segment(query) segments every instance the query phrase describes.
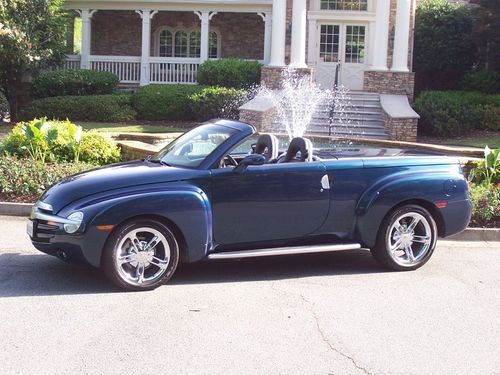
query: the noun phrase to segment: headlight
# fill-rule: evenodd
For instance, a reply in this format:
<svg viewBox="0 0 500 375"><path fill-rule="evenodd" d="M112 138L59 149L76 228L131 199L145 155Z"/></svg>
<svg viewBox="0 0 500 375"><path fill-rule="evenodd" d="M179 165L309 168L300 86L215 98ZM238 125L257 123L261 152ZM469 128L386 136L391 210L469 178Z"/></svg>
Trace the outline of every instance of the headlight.
<svg viewBox="0 0 500 375"><path fill-rule="evenodd" d="M71 234L76 232L80 227L81 223L83 220L83 216L84 216L82 212L75 212L73 213L67 217L67 219L76 222L73 224L64 224L64 229L67 233Z"/></svg>

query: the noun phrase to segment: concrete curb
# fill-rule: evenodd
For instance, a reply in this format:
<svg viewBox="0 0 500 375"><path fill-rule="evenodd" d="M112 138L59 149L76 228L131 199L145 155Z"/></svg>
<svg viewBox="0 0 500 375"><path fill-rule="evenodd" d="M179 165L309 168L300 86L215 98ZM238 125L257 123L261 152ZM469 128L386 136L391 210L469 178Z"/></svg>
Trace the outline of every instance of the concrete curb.
<svg viewBox="0 0 500 375"><path fill-rule="evenodd" d="M462 241L484 241L491 242L500 241L500 228L468 228L460 233L447 238L445 240ZM30 215L33 204L31 203L18 203L0 202L0 215L11 216L22 216L27 217Z"/></svg>
<svg viewBox="0 0 500 375"><path fill-rule="evenodd" d="M447 238L447 239L457 241L484 241L491 242L500 241L500 228L468 228L462 232Z"/></svg>
<svg viewBox="0 0 500 375"><path fill-rule="evenodd" d="M18 203L0 202L0 215L15 216L26 216L26 217L30 215L33 204L31 203Z"/></svg>

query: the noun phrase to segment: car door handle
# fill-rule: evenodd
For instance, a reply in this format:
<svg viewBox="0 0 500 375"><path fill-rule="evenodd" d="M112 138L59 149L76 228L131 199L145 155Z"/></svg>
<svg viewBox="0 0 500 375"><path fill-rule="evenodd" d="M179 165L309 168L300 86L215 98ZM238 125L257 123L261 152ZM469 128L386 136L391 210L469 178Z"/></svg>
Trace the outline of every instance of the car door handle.
<svg viewBox="0 0 500 375"><path fill-rule="evenodd" d="M325 190L329 190L330 188L330 182L329 178L327 174L326 174L322 177L321 182L321 187L322 187L321 191Z"/></svg>

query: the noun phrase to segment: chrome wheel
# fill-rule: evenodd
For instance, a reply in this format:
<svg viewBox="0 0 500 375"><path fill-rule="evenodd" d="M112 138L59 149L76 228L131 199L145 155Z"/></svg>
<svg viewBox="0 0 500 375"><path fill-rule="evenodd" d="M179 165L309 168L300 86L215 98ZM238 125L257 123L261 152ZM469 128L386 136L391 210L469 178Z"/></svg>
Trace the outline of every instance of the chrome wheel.
<svg viewBox="0 0 500 375"><path fill-rule="evenodd" d="M425 264L431 257L435 247L438 233L436 222L433 217L427 210L420 206L414 205L407 205L395 209L387 214L380 226L375 246L371 250L372 254L378 262L390 269L399 271L410 270L414 270Z"/></svg>
<svg viewBox="0 0 500 375"><path fill-rule="evenodd" d="M424 216L416 212L410 212L397 217L388 232L387 245L391 255L395 262L401 265L406 266L417 264L425 257L430 248L432 240L432 232L430 224Z"/></svg>
<svg viewBox="0 0 500 375"><path fill-rule="evenodd" d="M163 234L155 229L147 227L144 227L132 230L125 235L118 244L115 249L115 254L116 266L119 273L123 280L132 285L138 286L151 284L160 279L167 269L170 258L170 248L167 240Z"/></svg>
<svg viewBox="0 0 500 375"><path fill-rule="evenodd" d="M177 267L179 259L179 248L177 240L171 230L160 221L145 219L132 220L121 225L111 235L108 241L103 255L102 266L105 273L118 287L127 290L151 290L161 285L166 281L171 278Z"/></svg>

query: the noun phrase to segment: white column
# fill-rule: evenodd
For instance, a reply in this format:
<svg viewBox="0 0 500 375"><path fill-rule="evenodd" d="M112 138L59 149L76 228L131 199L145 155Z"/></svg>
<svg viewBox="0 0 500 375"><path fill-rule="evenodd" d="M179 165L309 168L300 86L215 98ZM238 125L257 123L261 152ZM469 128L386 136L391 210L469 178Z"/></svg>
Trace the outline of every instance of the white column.
<svg viewBox="0 0 500 375"><path fill-rule="evenodd" d="M209 56L209 25L210 21L218 12L200 11L202 12L194 12L199 18L201 22L200 45L200 63L202 63L207 60L208 60Z"/></svg>
<svg viewBox="0 0 500 375"><path fill-rule="evenodd" d="M271 56L271 47L272 25L272 16L269 12L267 13L258 13L258 14L263 20L265 24L264 27L265 27L264 38L264 55L263 59L265 65L269 64Z"/></svg>
<svg viewBox="0 0 500 375"><path fill-rule="evenodd" d="M81 59L81 69L91 69L90 63L91 45L91 21L92 17L96 10L83 9L77 12L81 15L82 23L82 36Z"/></svg>
<svg viewBox="0 0 500 375"><path fill-rule="evenodd" d="M378 0L376 8L375 34L372 52L373 60L371 69L378 70L387 70L388 45L389 29L390 5L390 0Z"/></svg>
<svg viewBox="0 0 500 375"><path fill-rule="evenodd" d="M291 60L290 65L295 68L303 68L307 67L305 62L306 50L306 35L307 13L306 0L293 0L292 19L292 31L291 54Z"/></svg>
<svg viewBox="0 0 500 375"><path fill-rule="evenodd" d="M409 72L408 65L409 37L411 0L398 0L397 4L394 45L393 62L392 71Z"/></svg>
<svg viewBox="0 0 500 375"><path fill-rule="evenodd" d="M143 86L148 85L150 81L150 64L151 42L151 20L158 11L151 12L151 10L147 9L140 10L142 11L136 10L136 12L142 17L142 37L141 60L141 64L140 85Z"/></svg>
<svg viewBox="0 0 500 375"><path fill-rule="evenodd" d="M271 52L271 56L269 64L270 66L274 66L281 67L285 65L285 51L286 29L286 0L273 0L272 31Z"/></svg>

